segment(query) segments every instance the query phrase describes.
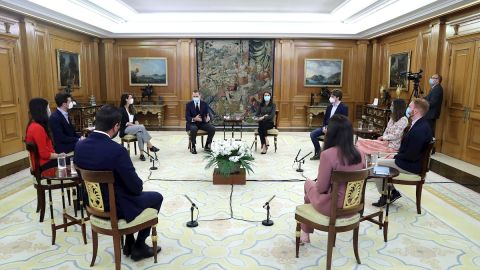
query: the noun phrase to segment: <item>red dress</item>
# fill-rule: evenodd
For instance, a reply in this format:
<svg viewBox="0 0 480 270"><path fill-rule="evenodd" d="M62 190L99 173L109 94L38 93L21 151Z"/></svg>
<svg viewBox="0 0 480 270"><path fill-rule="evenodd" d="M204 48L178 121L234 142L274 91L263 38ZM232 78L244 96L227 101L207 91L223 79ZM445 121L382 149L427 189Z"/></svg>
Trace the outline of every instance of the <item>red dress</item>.
<svg viewBox="0 0 480 270"><path fill-rule="evenodd" d="M343 165L338 158L338 147L333 147L321 152L320 157L320 161L317 178L317 182L310 181L306 181L304 185L305 196L304 199L305 203L309 203L319 212L324 215L329 216L332 201L332 197L330 191L330 184L331 172L334 170L350 171L364 169L366 165L365 162L364 153L359 150L361 155L361 162L353 165ZM346 185L344 184L339 186L337 206L339 207L343 207L343 202L345 194ZM309 227L304 224L301 224L303 232L313 233L313 228Z"/></svg>
<svg viewBox="0 0 480 270"><path fill-rule="evenodd" d="M48 136L44 128L39 124L33 121L28 127L26 133L26 137L25 142L34 142L37 146L39 153L39 161L40 167L46 163L50 160L51 153L55 153L55 151L51 140ZM32 154L30 155L31 161L32 166L36 166L35 165Z"/></svg>

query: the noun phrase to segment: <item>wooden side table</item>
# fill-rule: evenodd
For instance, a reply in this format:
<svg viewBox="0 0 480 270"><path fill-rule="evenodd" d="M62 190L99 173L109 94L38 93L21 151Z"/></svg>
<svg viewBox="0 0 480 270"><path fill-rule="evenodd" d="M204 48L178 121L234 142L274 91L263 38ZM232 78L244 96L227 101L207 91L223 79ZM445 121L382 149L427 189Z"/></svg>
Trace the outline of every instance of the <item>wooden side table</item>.
<svg viewBox="0 0 480 270"><path fill-rule="evenodd" d="M156 114L157 116L158 121L155 123L150 123L149 119L145 119L145 123L144 124L147 129L153 129L151 130L157 129L163 126L164 120L164 116L165 104L138 104L140 105L135 105L135 110L136 108L137 113L141 113L145 115L146 117L147 113Z"/></svg>
<svg viewBox="0 0 480 270"><path fill-rule="evenodd" d="M373 178L383 178L383 194L387 195L387 202L385 207L386 209L385 218L383 221L383 207L378 211L374 213L364 216L362 215L360 222L367 220L375 224L379 225L379 228L383 228L384 242L387 242L388 228L388 223L389 223L388 219L389 211L390 197L391 193L389 188L387 188L387 183L393 178L399 175L399 171L395 168L383 166L378 166L376 167L388 168L388 174L376 174L374 170L375 167L370 167L368 179ZM379 218L379 222L373 219L378 216Z"/></svg>
<svg viewBox="0 0 480 270"><path fill-rule="evenodd" d="M321 114L325 114L328 104L322 104L320 105L316 105L308 106L310 105L305 105L306 111L306 119L307 125L310 129L312 125L313 115L317 116Z"/></svg>
<svg viewBox="0 0 480 270"><path fill-rule="evenodd" d="M64 169L59 169L56 167L45 170L41 173L43 179L44 177L47 181L47 186L49 198L49 203L51 219L52 241L52 245L56 244L55 243L56 235L56 230L63 228L66 233L68 226L79 224L81 227L83 239L85 245L87 243L86 234L86 229L85 222L89 219L84 217L83 207L83 195L82 188L81 179L77 173L72 173L71 169L68 167ZM79 201L79 206L81 215L81 219L78 219L66 213L66 207L64 195L64 181L70 180L77 183L77 197ZM52 196L52 189L48 187L52 186L52 182L60 182L61 188L61 193L63 210L62 215L63 220L63 224L56 225L54 220L54 216Z"/></svg>

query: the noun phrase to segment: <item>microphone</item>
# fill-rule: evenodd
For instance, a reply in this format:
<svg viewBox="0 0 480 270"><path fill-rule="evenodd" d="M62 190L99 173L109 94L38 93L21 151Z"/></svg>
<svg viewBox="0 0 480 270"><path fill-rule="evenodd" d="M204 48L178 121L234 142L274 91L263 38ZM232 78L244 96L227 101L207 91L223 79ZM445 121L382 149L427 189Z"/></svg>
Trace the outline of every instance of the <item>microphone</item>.
<svg viewBox="0 0 480 270"><path fill-rule="evenodd" d="M198 208L194 202L185 194L186 195L184 195L187 199L192 205L194 208L198 209Z"/></svg>
<svg viewBox="0 0 480 270"><path fill-rule="evenodd" d="M313 153L314 152L310 152L307 154L298 161L303 161L306 157Z"/></svg>
<svg viewBox="0 0 480 270"><path fill-rule="evenodd" d="M277 195L273 195L264 205L263 208L267 206L276 196Z"/></svg>
<svg viewBox="0 0 480 270"><path fill-rule="evenodd" d="M297 161L297 159L301 151L301 150L300 148L294 160L295 161Z"/></svg>
<svg viewBox="0 0 480 270"><path fill-rule="evenodd" d="M193 228L198 226L198 223L196 219L195 221L193 217L194 208L196 208L198 212L198 207L193 202L185 193L184 195L186 198L191 204L190 213L191 211L191 220L186 223L186 226L190 228ZM197 219L198 219L198 213L197 215Z"/></svg>
<svg viewBox="0 0 480 270"><path fill-rule="evenodd" d="M276 195L274 195L264 204L263 208L266 208L267 212L267 215L266 219L262 221L262 225L267 226L271 226L275 223L270 219L270 207L269 203L274 199Z"/></svg>

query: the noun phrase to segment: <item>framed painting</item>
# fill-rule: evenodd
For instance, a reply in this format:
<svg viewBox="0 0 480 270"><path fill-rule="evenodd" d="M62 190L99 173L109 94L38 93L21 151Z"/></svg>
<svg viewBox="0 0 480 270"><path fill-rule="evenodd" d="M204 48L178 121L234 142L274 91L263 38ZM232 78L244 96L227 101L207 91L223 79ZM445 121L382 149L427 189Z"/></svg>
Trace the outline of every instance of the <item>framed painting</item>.
<svg viewBox="0 0 480 270"><path fill-rule="evenodd" d="M128 57L129 79L129 86L144 86L149 84L156 86L168 86L167 59L163 57Z"/></svg>
<svg viewBox="0 0 480 270"><path fill-rule="evenodd" d="M69 86L73 88L79 88L81 80L80 76L81 72L80 71L80 59L78 53L71 52L63 50L57 50L57 68L59 87L64 88Z"/></svg>
<svg viewBox="0 0 480 270"><path fill-rule="evenodd" d="M304 78L304 87L342 87L343 67L343 59L305 59Z"/></svg>
<svg viewBox="0 0 480 270"><path fill-rule="evenodd" d="M403 52L399 53L393 54L389 56L389 64L388 75L389 81L388 88L397 88L399 85L402 90L408 91L408 82L406 74L410 67L410 52Z"/></svg>

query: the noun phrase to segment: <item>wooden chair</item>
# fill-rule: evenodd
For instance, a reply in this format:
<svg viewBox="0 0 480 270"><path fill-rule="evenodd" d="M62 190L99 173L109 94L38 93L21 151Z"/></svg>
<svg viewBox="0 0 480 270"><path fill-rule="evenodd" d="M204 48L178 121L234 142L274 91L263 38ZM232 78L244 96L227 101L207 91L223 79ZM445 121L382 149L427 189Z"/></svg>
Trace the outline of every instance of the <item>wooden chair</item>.
<svg viewBox="0 0 480 270"><path fill-rule="evenodd" d="M37 202L36 213L40 212L39 222L43 222L45 214L46 205L46 201L45 192L49 190L61 189L61 184L51 184L49 185L46 179L42 178L41 174L40 165L39 161L40 159L39 151L37 145L33 142L25 142L26 148L29 153L30 157L29 159L30 163L30 172L34 177L33 181L34 187L37 191ZM67 193L69 203L70 201L70 193L68 190L68 188L77 187L77 184L73 181L64 181L63 186L65 188L67 188ZM50 218L53 219L53 216Z"/></svg>
<svg viewBox="0 0 480 270"><path fill-rule="evenodd" d="M86 205L87 212L89 213L92 233L92 239L93 253L90 266L92 267L95 263L98 247L98 233L113 236L113 241L115 264L115 269L121 270L121 238L127 234L132 234L146 228L151 227L152 233L153 251L157 250L157 237L156 226L158 223L158 214L156 209L148 208L141 213L132 221L128 223L123 219L118 219L117 214L114 185L115 179L112 171L92 171L78 168L86 189L88 197L88 202ZM108 198L104 198L100 187L102 184L108 191ZM110 209L105 209L105 199L108 199ZM154 262L157 263L157 252L154 252Z"/></svg>
<svg viewBox="0 0 480 270"><path fill-rule="evenodd" d="M299 258L299 253L301 222L318 230L328 232L327 256L326 269L331 269L332 253L335 245L336 233L353 230L353 246L356 259L358 264L361 264L358 252L358 237L360 217L364 209L364 199L366 180L368 176L368 169L354 171L333 171L331 178L332 186L331 190L332 198L332 202L337 202L338 196L339 185L345 183L346 187L345 197L343 204L343 208L337 208L337 203L331 203L330 217L320 213L310 204L304 204L296 207L295 218L297 222L296 233L296 257Z"/></svg>
<svg viewBox="0 0 480 270"><path fill-rule="evenodd" d="M416 200L417 214L421 214L421 198L422 190L426 175L429 170L430 164L430 159L432 150L435 144L435 138L434 137L425 150L422 154L421 165L421 172L418 174L409 174L401 173L396 177L390 180L389 183L393 184L410 185L416 185ZM388 198L390 198L391 191L391 187L392 186L388 185Z"/></svg>
<svg viewBox="0 0 480 270"><path fill-rule="evenodd" d="M278 118L279 112L280 111L276 110L275 115L274 127L271 129L267 130L267 137L274 137L274 145L275 153L277 150L277 138L279 134L278 125ZM257 136L259 136L258 129L255 129L254 132L254 138L255 152L257 149Z"/></svg>
<svg viewBox="0 0 480 270"><path fill-rule="evenodd" d="M125 134L121 139L122 146L124 146L124 143L127 143L127 148L129 156L130 154L130 143L133 143L134 147L134 152L136 156L137 154L137 138L135 134ZM147 147L146 147L148 155L149 153L149 148ZM142 154L144 153L139 153Z"/></svg>
<svg viewBox="0 0 480 270"><path fill-rule="evenodd" d="M127 149L130 156L130 143L133 143L134 147L134 152L136 156L137 154L137 149L136 145L137 141L137 138L135 134L125 134L121 139L121 143L123 147L125 142L126 144L127 142Z"/></svg>
<svg viewBox="0 0 480 270"><path fill-rule="evenodd" d="M197 137L200 136L201 138L201 145L203 149L204 147L204 136L208 135L208 133L206 131L202 130L199 129L197 132ZM192 149L191 148L190 133L190 131L187 131L188 141L189 142L188 145L188 150Z"/></svg>

